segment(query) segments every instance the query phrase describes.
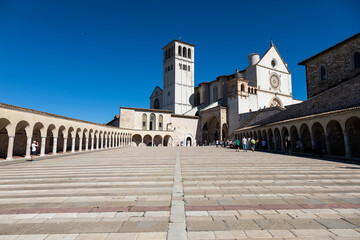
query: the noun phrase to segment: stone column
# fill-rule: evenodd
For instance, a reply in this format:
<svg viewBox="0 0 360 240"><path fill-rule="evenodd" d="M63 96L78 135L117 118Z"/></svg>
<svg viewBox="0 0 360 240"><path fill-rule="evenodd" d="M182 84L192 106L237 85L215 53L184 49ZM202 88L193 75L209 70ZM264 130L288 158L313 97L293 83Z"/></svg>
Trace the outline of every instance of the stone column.
<svg viewBox="0 0 360 240"><path fill-rule="evenodd" d="M8 143L7 157L6 160L12 160L13 154L14 140L15 136L9 136Z"/></svg>
<svg viewBox="0 0 360 240"><path fill-rule="evenodd" d="M71 152L74 153L75 151L75 139L77 138L73 137L72 140L72 147Z"/></svg>
<svg viewBox="0 0 360 240"><path fill-rule="evenodd" d="M28 136L27 138L26 151L25 157L26 159L30 159L31 158L30 151L32 136Z"/></svg>
<svg viewBox="0 0 360 240"><path fill-rule="evenodd" d="M97 137L96 140L96 149L99 149L99 137Z"/></svg>
<svg viewBox="0 0 360 240"><path fill-rule="evenodd" d="M105 143L104 148L107 148L108 146L108 138L105 138Z"/></svg>
<svg viewBox="0 0 360 240"><path fill-rule="evenodd" d="M85 142L85 151L88 151L89 137L86 137Z"/></svg>
<svg viewBox="0 0 360 240"><path fill-rule="evenodd" d="M92 137L91 140L91 150L94 150L94 137Z"/></svg>
<svg viewBox="0 0 360 240"><path fill-rule="evenodd" d="M281 140L281 151L284 152L285 152L284 143L284 139L280 134Z"/></svg>
<svg viewBox="0 0 360 240"><path fill-rule="evenodd" d="M268 134L267 137L267 141L268 147L267 145L268 150L271 150L270 143L270 139Z"/></svg>
<svg viewBox="0 0 360 240"><path fill-rule="evenodd" d="M82 150L82 142L83 138L81 138L83 137L79 138L79 152L83 151Z"/></svg>
<svg viewBox="0 0 360 240"><path fill-rule="evenodd" d="M351 150L349 140L348 132L346 131L343 132L344 136L344 142L346 155L344 155L348 158L351 158L352 157L351 152Z"/></svg>
<svg viewBox="0 0 360 240"><path fill-rule="evenodd" d="M63 149L63 153L66 153L67 149L67 138L64 138Z"/></svg>
<svg viewBox="0 0 360 240"><path fill-rule="evenodd" d="M40 156L45 156L45 149L46 137L41 137L41 143Z"/></svg>
<svg viewBox="0 0 360 240"><path fill-rule="evenodd" d="M102 136L101 139L100 144L101 142L100 147L100 149L103 149L104 145L104 139Z"/></svg>
<svg viewBox="0 0 360 240"><path fill-rule="evenodd" d="M57 153L57 141L58 137L53 137L53 155L56 155Z"/></svg>
<svg viewBox="0 0 360 240"><path fill-rule="evenodd" d="M331 155L331 148L329 139L329 135L327 135L325 136L326 142L326 147L327 155Z"/></svg>

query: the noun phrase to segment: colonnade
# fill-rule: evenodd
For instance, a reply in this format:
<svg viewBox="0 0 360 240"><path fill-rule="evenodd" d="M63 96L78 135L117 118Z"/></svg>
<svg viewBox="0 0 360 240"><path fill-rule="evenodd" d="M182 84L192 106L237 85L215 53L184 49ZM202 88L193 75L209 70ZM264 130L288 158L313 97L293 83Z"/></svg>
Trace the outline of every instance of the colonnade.
<svg viewBox="0 0 360 240"><path fill-rule="evenodd" d="M340 156L344 156L348 158L355 157L360 158L360 108L354 108L346 111L338 111L321 114L317 116L304 117L297 119L284 121L270 124L263 126L258 126L245 128L235 131L235 139L249 138L254 138L259 141L258 146L262 147L261 141L266 140L265 150L285 151L285 142L290 136L290 141L291 151L301 151L305 152ZM301 143L302 149L299 148L299 138Z"/></svg>

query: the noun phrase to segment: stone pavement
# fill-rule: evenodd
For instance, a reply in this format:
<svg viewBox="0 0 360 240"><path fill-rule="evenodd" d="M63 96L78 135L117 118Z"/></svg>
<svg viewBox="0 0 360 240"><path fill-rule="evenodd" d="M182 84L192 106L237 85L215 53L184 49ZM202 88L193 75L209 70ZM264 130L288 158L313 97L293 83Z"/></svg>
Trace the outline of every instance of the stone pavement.
<svg viewBox="0 0 360 240"><path fill-rule="evenodd" d="M213 147L171 148L162 148L134 148L118 149L9 165L0 167L0 239L47 239L94 239L98 240L121 239L310 239L360 239L360 166L320 160L267 153L237 152L233 150Z"/></svg>

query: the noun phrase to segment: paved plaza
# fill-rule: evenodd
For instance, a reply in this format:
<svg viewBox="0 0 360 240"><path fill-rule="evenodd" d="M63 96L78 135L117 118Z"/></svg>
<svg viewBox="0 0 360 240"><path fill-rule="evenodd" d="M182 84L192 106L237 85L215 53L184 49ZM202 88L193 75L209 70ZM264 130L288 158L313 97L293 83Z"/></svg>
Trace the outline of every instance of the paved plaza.
<svg viewBox="0 0 360 240"><path fill-rule="evenodd" d="M93 240L162 239L274 239L360 239L360 166L344 163L260 152L235 152L235 150L211 147L161 147L149 148L128 148L86 153L30 162L21 162L0 167L0 239L50 240L57 239Z"/></svg>

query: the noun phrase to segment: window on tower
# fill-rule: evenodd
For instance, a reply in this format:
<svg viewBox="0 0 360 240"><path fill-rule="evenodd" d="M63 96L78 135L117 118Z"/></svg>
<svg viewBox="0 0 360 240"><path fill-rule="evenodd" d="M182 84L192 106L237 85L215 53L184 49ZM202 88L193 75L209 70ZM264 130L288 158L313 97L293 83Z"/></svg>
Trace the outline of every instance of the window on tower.
<svg viewBox="0 0 360 240"><path fill-rule="evenodd" d="M185 59L187 54L187 50L184 46L183 51L183 57L185 57Z"/></svg>
<svg viewBox="0 0 360 240"><path fill-rule="evenodd" d="M178 48L178 55L181 56L182 56L182 49L180 45Z"/></svg>
<svg viewBox="0 0 360 240"><path fill-rule="evenodd" d="M174 46L172 46L171 51L171 55L174 56L175 55L174 52Z"/></svg>
<svg viewBox="0 0 360 240"><path fill-rule="evenodd" d="M182 69L182 65L183 64L179 63L179 68Z"/></svg>
<svg viewBox="0 0 360 240"><path fill-rule="evenodd" d="M188 52L188 58L191 59L191 49L189 47Z"/></svg>
<svg viewBox="0 0 360 240"><path fill-rule="evenodd" d="M183 65L183 70L187 70L187 65Z"/></svg>
<svg viewBox="0 0 360 240"><path fill-rule="evenodd" d="M190 71L190 65L188 65L188 71Z"/></svg>

